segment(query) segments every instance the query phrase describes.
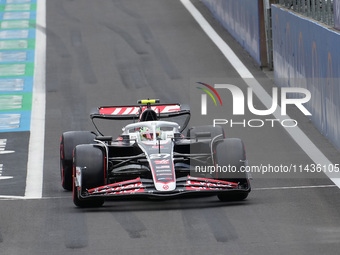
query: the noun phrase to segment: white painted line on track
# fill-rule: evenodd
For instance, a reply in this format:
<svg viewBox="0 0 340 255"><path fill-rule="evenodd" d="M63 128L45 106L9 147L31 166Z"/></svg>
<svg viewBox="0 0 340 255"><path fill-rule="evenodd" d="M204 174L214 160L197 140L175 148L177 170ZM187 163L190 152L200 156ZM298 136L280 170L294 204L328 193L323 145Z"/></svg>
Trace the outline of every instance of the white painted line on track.
<svg viewBox="0 0 340 255"><path fill-rule="evenodd" d="M25 198L42 198L43 178L44 147L45 133L45 117L46 97L45 93L46 63L46 36L45 32L46 24L46 0L38 0L37 3L36 36L35 59L33 94L32 102L31 121L28 159L27 168L27 173L25 194Z"/></svg>
<svg viewBox="0 0 340 255"><path fill-rule="evenodd" d="M334 184L335 185L322 185L304 186L296 186L288 187L290 186L282 187L275 187L257 188L252 188L252 191L272 190L282 190L299 189L306 189L323 188L333 188L338 186Z"/></svg>
<svg viewBox="0 0 340 255"><path fill-rule="evenodd" d="M0 200L22 200L29 199L24 196L11 196L1 195L0 198Z"/></svg>
<svg viewBox="0 0 340 255"><path fill-rule="evenodd" d="M270 95L265 91L261 85L247 68L237 56L226 42L222 39L191 2L190 0L180 0L182 3L191 14L211 40L212 40L222 53L225 57L235 69L248 86L253 89L253 91L262 103L269 109L272 104L272 99ZM286 130L293 139L302 149L316 164L320 164L326 166L332 165L332 163L315 145L305 134L299 127L295 127L293 128L286 128ZM329 173L325 173L340 189L340 177L336 178L332 177ZM280 107L277 107L277 109L273 114L276 119L281 119L282 117L280 113L281 111ZM291 119L287 114L284 118Z"/></svg>
<svg viewBox="0 0 340 255"><path fill-rule="evenodd" d="M7 12L8 11L29 11L30 9L30 4L15 4L11 5L6 5L4 10Z"/></svg>
<svg viewBox="0 0 340 255"><path fill-rule="evenodd" d="M0 39L17 38L28 38L29 34L29 31L24 29L20 30L6 30L0 31Z"/></svg>
<svg viewBox="0 0 340 255"><path fill-rule="evenodd" d="M20 20L16 21L3 21L1 24L1 29L19 29L24 28L28 29L29 27L29 21L25 20Z"/></svg>
<svg viewBox="0 0 340 255"><path fill-rule="evenodd" d="M14 178L11 176L0 176L0 180L6 180Z"/></svg>
<svg viewBox="0 0 340 255"><path fill-rule="evenodd" d="M69 197L34 197L18 196L1 195L0 196L0 200L40 200L57 199L69 199Z"/></svg>

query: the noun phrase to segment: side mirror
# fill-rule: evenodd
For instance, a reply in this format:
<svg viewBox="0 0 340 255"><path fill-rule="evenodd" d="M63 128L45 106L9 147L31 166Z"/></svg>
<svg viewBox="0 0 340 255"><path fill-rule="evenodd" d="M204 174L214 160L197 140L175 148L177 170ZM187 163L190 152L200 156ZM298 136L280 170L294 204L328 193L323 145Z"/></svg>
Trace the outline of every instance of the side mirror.
<svg viewBox="0 0 340 255"><path fill-rule="evenodd" d="M96 136L96 138L95 139L100 141L107 142L111 142L112 140L112 136Z"/></svg>

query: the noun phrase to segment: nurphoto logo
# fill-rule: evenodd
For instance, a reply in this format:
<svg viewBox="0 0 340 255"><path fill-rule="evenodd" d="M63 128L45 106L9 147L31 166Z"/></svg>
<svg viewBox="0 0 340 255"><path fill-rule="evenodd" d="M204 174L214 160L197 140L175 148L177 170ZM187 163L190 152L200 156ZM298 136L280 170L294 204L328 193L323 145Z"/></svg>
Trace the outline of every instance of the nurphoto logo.
<svg viewBox="0 0 340 255"><path fill-rule="evenodd" d="M282 116L287 116L287 105L295 105L304 115L308 116L312 115L303 104L307 103L311 99L311 95L310 91L304 88L288 87L281 88L280 94L277 87L272 87L272 100L270 108L261 110L255 108L253 100L253 89L249 87L245 96L242 90L237 86L230 84L214 84L214 87L202 82L196 82L199 84L204 86L206 88L196 87L206 93L201 94L201 115L208 115L207 96L208 94L216 106L218 105L215 96L216 96L220 103L221 108L223 106L221 96L221 92L224 93L223 91L232 95L232 115L239 116L245 115L245 107L247 106L249 111L253 114L259 116L267 116L272 114L279 109ZM231 126L239 125L253 127L260 127L264 126L266 122L271 124L274 128L276 122L280 122L283 127L294 127L298 124L296 120L292 119L256 119L244 120L240 122L236 122L231 119L229 120L220 118L218 119L214 119L214 126L217 124L230 124ZM289 98L288 95L293 93L299 97L297 98ZM281 106L278 104L280 95ZM216 89L218 89L220 93L218 93ZM247 100L247 104L245 104L246 98ZM215 113L211 110L211 114Z"/></svg>
<svg viewBox="0 0 340 255"><path fill-rule="evenodd" d="M216 100L215 99L211 92L208 90L200 87L196 87L199 89L207 93L207 94L204 94L201 94L201 113L202 115L206 115L207 113L207 95L208 94L212 99L214 102L215 106L217 106ZM217 97L219 101L221 106L223 105L220 96L215 89L211 86L205 83L199 82L197 82L197 83L202 85L211 90Z"/></svg>

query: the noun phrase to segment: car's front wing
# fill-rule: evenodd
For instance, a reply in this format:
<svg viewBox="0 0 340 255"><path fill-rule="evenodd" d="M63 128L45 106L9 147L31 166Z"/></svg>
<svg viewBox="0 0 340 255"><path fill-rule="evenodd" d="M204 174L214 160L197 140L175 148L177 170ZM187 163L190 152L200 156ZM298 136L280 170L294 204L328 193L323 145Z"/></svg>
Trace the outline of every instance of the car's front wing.
<svg viewBox="0 0 340 255"><path fill-rule="evenodd" d="M81 194L81 198L106 197L115 197L128 196L135 197L139 196L152 197L173 197L198 194L196 195L204 195L201 193L212 194L216 194L233 191L248 192L250 191L250 187L246 188L242 187L237 183L213 179L209 179L190 176L176 178L176 189L172 191L157 191L155 188L152 180L139 178L102 186L87 190L85 193ZM164 190L166 190L166 183L164 183Z"/></svg>

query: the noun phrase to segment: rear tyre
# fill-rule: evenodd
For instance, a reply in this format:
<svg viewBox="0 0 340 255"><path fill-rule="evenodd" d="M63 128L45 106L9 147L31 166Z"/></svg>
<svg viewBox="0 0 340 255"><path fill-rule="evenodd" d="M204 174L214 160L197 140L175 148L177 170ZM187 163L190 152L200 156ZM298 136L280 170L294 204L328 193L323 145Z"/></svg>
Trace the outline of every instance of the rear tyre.
<svg viewBox="0 0 340 255"><path fill-rule="evenodd" d="M221 167L225 166L229 166L238 171L230 173L224 173L220 176L216 176L218 179L232 182L239 183L245 191L234 191L226 192L218 194L218 198L222 201L239 201L243 200L247 198L250 191L250 185L248 179L247 173L240 171L241 167L245 165L246 155L244 145L241 139L234 138L226 139L217 143L215 149L215 161L217 165Z"/></svg>
<svg viewBox="0 0 340 255"><path fill-rule="evenodd" d="M99 187L105 185L105 155L101 147L93 145L77 145L74 151L73 178L73 200L75 205L79 207L98 207L103 205L105 199L99 198L82 198L81 195L86 193L87 190L92 188ZM79 187L76 186L76 174L81 176L80 180Z"/></svg>
<svg viewBox="0 0 340 255"><path fill-rule="evenodd" d="M94 139L96 135L94 133L87 131L70 131L65 133L61 136L60 151L60 166L61 180L62 186L65 190L72 191L72 183L73 161L73 151L76 146L80 144L88 144L93 143Z"/></svg>

